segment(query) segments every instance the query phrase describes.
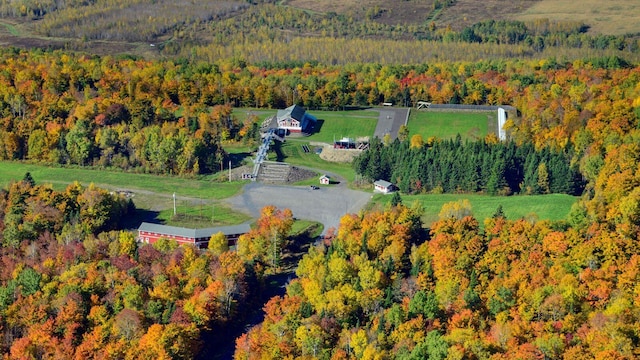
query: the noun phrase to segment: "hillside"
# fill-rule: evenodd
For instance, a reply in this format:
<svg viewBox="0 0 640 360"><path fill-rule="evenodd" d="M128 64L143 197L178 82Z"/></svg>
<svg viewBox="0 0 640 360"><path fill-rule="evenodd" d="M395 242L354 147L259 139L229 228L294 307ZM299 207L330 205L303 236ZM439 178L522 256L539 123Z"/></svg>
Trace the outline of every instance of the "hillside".
<svg viewBox="0 0 640 360"><path fill-rule="evenodd" d="M128 54L148 58L185 58L212 61L222 58L237 57L249 62L266 62L317 61L330 64L340 64L352 62L415 63L415 59L464 60L474 61L489 58L536 58L561 57L572 59L593 56L593 50L634 56L640 46L634 34L640 33L640 7L627 0L615 0L603 5L591 0L584 7L569 1L522 1L420 0L389 2L378 0L356 1L311 1L307 0L242 2L221 0L185 5L165 0L111 1L101 0L65 3L53 1L35 3L25 0L0 3L0 45L26 48L61 49L81 51L101 55ZM411 49L411 54L400 54L392 45L400 41L400 49ZM416 50L425 47L425 43L434 50L426 53ZM335 46L335 40L343 41L345 45ZM348 48L353 54L342 55Z"/></svg>

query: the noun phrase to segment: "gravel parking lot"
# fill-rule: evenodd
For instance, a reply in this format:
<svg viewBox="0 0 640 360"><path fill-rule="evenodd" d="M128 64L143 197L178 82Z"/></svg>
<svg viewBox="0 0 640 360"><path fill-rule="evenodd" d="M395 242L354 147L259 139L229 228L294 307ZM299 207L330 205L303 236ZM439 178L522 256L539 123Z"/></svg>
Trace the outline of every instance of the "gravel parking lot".
<svg viewBox="0 0 640 360"><path fill-rule="evenodd" d="M341 217L347 213L357 213L363 208L371 197L373 193L351 190L343 186L323 187L313 191L309 186L286 186L261 184L256 182L245 186L243 193L239 195L226 200L232 207L248 213L257 218L263 206L273 205L281 209L288 208L292 210L293 216L297 218L318 221L324 225L324 233L331 227L337 228Z"/></svg>

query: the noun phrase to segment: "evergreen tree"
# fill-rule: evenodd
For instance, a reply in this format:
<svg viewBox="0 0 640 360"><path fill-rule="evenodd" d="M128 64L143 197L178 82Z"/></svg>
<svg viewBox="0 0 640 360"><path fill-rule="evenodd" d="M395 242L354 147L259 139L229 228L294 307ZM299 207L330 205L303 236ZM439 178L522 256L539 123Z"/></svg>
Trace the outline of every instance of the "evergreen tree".
<svg viewBox="0 0 640 360"><path fill-rule="evenodd" d="M22 181L28 184L32 187L36 185L36 183L31 174L29 173L31 172L26 172Z"/></svg>
<svg viewBox="0 0 640 360"><path fill-rule="evenodd" d="M395 207L402 204L402 200L400 195L398 191L394 191L393 195L390 202L391 206Z"/></svg>
<svg viewBox="0 0 640 360"><path fill-rule="evenodd" d="M506 218L505 213L504 213L502 205L500 203L497 208L495 212L492 216L492 218L496 219L499 218Z"/></svg>

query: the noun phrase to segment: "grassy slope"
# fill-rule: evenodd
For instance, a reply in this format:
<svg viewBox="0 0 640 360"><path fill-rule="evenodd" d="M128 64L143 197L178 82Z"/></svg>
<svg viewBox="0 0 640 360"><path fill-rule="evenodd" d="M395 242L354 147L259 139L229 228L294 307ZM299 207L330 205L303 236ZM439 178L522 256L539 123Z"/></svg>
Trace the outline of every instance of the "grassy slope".
<svg viewBox="0 0 640 360"><path fill-rule="evenodd" d="M502 205L504 213L508 219L517 219L525 217L534 216L541 220L559 220L566 219L572 205L578 198L572 196L559 194L524 196L513 196L507 197L467 194L440 194L436 195L402 195L403 203L409 205L416 201L423 205L424 214L422 219L427 226L438 219L438 214L445 203L466 199L470 201L474 216L480 220L490 217L494 214L499 205ZM371 201L373 206L383 206L391 200L391 196L376 194Z"/></svg>
<svg viewBox="0 0 640 360"><path fill-rule="evenodd" d="M590 32L604 34L640 33L640 3L636 0L586 0L580 1L564 0L515 1L493 0L478 1L474 0L457 0L454 5L436 12L433 11L433 0L420 0L409 2L391 2L380 0L348 0L344 1L332 0L290 0L284 2L286 5L321 12L333 11L361 18L365 16L367 10L377 5L382 11L376 21L388 24L420 23L426 21L434 21L438 28L450 27L459 29L477 22L489 19L501 20L501 19L526 21L538 19L549 19L553 21L582 21L590 26Z"/></svg>
<svg viewBox="0 0 640 360"><path fill-rule="evenodd" d="M229 197L239 192L241 187L244 183L239 182L225 183L214 182L210 178L203 180L144 174L127 173L118 171L98 170L75 168L62 168L14 162L2 161L0 165L0 185L5 187L12 181L21 180L26 172L30 172L37 183L49 183L60 190L73 181L78 181L84 184L94 183L99 186L111 189L117 188L148 191L167 194L177 193L182 196L213 199L221 199Z"/></svg>
<svg viewBox="0 0 640 360"><path fill-rule="evenodd" d="M549 19L553 21L583 21L590 26L591 34L609 34L640 33L640 3L636 0L587 0L578 2L571 0L516 1L490 0L479 2L475 0L457 0L453 6L433 11L434 0L397 1L391 2L380 0L348 0L344 1L332 0L289 0L280 2L281 5L310 10L316 13L338 13L357 20L361 20L368 16L368 12L377 5L380 11L373 21L389 25L394 24L410 25L415 24L434 23L438 29L452 28L458 30L477 22L489 19L502 20L502 19L531 21L538 19ZM165 56L161 54L159 47L150 47L147 41L138 42L116 41L87 41L80 38L65 38L47 37L34 31L35 22L28 18L0 18L0 46L15 46L25 48L73 49L99 55L132 54L150 59L155 59ZM189 36L207 43L212 36L206 23L199 27L188 27L187 31L196 31ZM170 43L176 40L171 32L155 40L162 43ZM148 11L158 11L158 4L148 4ZM186 19L177 14L175 20L177 24L182 24ZM118 6L107 10L105 16L114 11L122 11ZM63 11L56 16L65 18L68 14Z"/></svg>
<svg viewBox="0 0 640 360"><path fill-rule="evenodd" d="M55 189L61 190L74 181L78 181L85 185L92 183L106 189L128 189L134 191L135 195L133 199L135 206L143 212L137 215L138 221L151 220L149 216L155 216L155 219L171 225L180 226L211 226L211 207L215 206L214 217L214 226L236 224L251 220L247 215L236 212L224 204L218 203L219 200L230 197L240 192L244 182L236 182L228 183L214 182L211 177L203 179L187 179L175 177L128 173L115 171L51 167L40 165L0 161L0 187L5 188L12 182L22 179L26 172L30 172L35 181L40 184L52 184ZM174 192L180 197L178 213L186 216L172 219L172 196ZM201 220L198 216L203 205L209 209L207 214ZM184 198L201 199L198 203ZM148 211L159 211L159 213L144 214ZM131 226L136 226L135 221L131 221Z"/></svg>
<svg viewBox="0 0 640 360"><path fill-rule="evenodd" d="M322 159L316 154L313 151L309 153L305 153L302 149L301 145L309 143L305 141L297 141L287 141L282 145L281 150L285 157L282 161L292 164L325 171L334 173L344 177L347 181L352 182L355 177L355 172L351 166L351 164L345 163L329 162ZM315 177L312 182L302 182L299 184L317 184L318 181ZM276 155L272 153L269 159L274 159ZM314 149L311 145L310 149Z"/></svg>
<svg viewBox="0 0 640 360"><path fill-rule="evenodd" d="M614 35L640 32L640 2L636 0L584 0L580 1L566 0L546 0L537 2L532 6L520 14L514 14L512 18L525 21L543 18L549 19L553 21L581 21L589 25L591 33L610 34Z"/></svg>

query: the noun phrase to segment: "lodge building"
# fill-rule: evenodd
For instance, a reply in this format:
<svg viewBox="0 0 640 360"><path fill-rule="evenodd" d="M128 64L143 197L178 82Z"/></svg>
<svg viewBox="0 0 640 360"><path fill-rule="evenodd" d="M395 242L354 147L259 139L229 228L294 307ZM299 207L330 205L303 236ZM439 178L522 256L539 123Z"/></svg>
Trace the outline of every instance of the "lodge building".
<svg viewBox="0 0 640 360"><path fill-rule="evenodd" d="M224 234L228 241L230 247L235 246L239 237L244 234L250 231L250 226L247 224L197 229L186 228L143 222L138 229L138 242L152 244L162 238L176 241L181 245L186 244L193 245L199 248L207 248L211 236L220 232Z"/></svg>

